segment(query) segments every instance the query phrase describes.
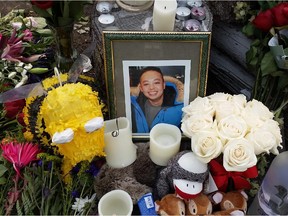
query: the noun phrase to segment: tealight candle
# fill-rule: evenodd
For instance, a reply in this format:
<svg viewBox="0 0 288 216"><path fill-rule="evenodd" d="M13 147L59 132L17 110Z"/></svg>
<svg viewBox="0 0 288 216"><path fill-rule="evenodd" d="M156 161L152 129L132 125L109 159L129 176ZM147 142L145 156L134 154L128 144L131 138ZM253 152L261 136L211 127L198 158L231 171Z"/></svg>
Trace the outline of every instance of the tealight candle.
<svg viewBox="0 0 288 216"><path fill-rule="evenodd" d="M101 1L97 3L96 8L97 11L102 14L103 13L108 13L110 12L112 8L112 4L109 2L108 2Z"/></svg>
<svg viewBox="0 0 288 216"><path fill-rule="evenodd" d="M176 18L179 20L188 20L190 18L191 10L187 7L178 7L176 11Z"/></svg>
<svg viewBox="0 0 288 216"><path fill-rule="evenodd" d="M194 19L188 19L190 20L186 20L184 24L184 30L187 31L199 31L201 27L201 23L198 20Z"/></svg>
<svg viewBox="0 0 288 216"><path fill-rule="evenodd" d="M103 196L100 199L98 205L98 212L100 216L113 215L122 215L129 216L132 214L133 208L133 202L131 197L127 192L123 190L117 189L118 190L113 190L107 193Z"/></svg>
<svg viewBox="0 0 288 216"><path fill-rule="evenodd" d="M179 7L183 7L187 6L187 0L177 0L177 6Z"/></svg>
<svg viewBox="0 0 288 216"><path fill-rule="evenodd" d="M194 6L193 8L192 6L191 12L191 16L193 19L202 20L206 18L205 9L202 7L198 7Z"/></svg>
<svg viewBox="0 0 288 216"><path fill-rule="evenodd" d="M187 5L192 8L192 7L196 6L197 7L201 7L202 5L202 1L200 0L187 0Z"/></svg>
<svg viewBox="0 0 288 216"><path fill-rule="evenodd" d="M128 119L124 117L120 117L120 118L104 121L105 126L105 130L104 137L105 146L104 150L106 154L106 160L107 164L113 168L123 168L133 163L136 159L136 147L132 141L132 131Z"/></svg>
<svg viewBox="0 0 288 216"><path fill-rule="evenodd" d="M152 128L150 132L150 146L149 155L152 161L156 164L162 166L166 166L168 162L168 160L174 156L179 152L181 140L181 132L179 128L173 125L164 123L159 123Z"/></svg>
<svg viewBox="0 0 288 216"><path fill-rule="evenodd" d="M153 30L156 31L172 31L174 30L176 11L177 6L177 2L176 0L172 0L166 1L168 0L155 0L154 4L153 13L153 21L152 19L153 26Z"/></svg>
<svg viewBox="0 0 288 216"><path fill-rule="evenodd" d="M109 14L101 14L98 18L98 20L100 24L102 27L106 27L110 26L114 24L115 18L113 15Z"/></svg>

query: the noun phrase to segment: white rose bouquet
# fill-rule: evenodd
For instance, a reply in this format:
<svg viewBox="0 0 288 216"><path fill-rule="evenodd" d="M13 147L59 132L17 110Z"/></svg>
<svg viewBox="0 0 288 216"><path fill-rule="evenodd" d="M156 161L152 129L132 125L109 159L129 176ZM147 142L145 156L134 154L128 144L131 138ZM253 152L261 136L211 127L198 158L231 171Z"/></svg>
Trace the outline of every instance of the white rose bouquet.
<svg viewBox="0 0 288 216"><path fill-rule="evenodd" d="M274 115L264 104L256 100L247 101L245 96L241 94L237 95L232 95L225 93L216 93L212 95L204 97L198 97L187 106L183 108L183 117L181 127L183 134L191 139L191 149L196 154L200 161L214 166L216 162L221 163L221 172L226 172L239 173L245 173L243 177L257 177L257 169L255 173L257 161L257 155L264 153L268 153L279 154L278 147L282 147L282 138L280 128L278 122L273 119ZM254 169L254 174L250 175L252 169ZM222 178L221 181L226 180Z"/></svg>

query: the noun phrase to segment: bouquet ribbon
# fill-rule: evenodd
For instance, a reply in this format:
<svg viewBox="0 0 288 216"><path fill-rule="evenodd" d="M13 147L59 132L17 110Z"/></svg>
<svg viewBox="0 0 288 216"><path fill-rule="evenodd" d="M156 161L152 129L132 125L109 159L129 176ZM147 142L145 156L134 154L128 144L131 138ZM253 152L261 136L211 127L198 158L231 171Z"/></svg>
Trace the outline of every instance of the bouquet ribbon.
<svg viewBox="0 0 288 216"><path fill-rule="evenodd" d="M251 167L246 170L247 171L241 172L232 172L226 171L222 164L215 160L211 160L209 164L210 166L210 171L215 183L220 191L226 192L227 190L229 179L231 180L232 178L234 185L234 189L237 190L245 189L249 189L252 187L247 179L248 178L254 178L258 176L258 171L256 166Z"/></svg>

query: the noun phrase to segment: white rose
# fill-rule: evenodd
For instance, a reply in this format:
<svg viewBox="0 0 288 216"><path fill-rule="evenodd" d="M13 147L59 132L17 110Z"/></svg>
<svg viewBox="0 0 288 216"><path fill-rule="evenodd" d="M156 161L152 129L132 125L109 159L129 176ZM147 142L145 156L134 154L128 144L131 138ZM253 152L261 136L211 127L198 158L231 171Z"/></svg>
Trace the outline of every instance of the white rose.
<svg viewBox="0 0 288 216"><path fill-rule="evenodd" d="M220 120L217 125L217 129L219 136L224 144L225 146L225 144L228 140L235 139L243 138L247 133L247 125L246 123L241 116L231 115Z"/></svg>
<svg viewBox="0 0 288 216"><path fill-rule="evenodd" d="M191 138L194 134L202 130L208 130L212 128L213 128L213 119L210 115L198 114L200 115L195 115L187 117L184 117L182 120L181 129L184 135Z"/></svg>
<svg viewBox="0 0 288 216"><path fill-rule="evenodd" d="M257 158L254 152L254 149L247 139L243 138L240 139L235 139L228 141L224 149L223 154L223 164L224 168L228 171L232 171L241 172L245 171L249 168L257 164Z"/></svg>
<svg viewBox="0 0 288 216"><path fill-rule="evenodd" d="M270 119L266 121L265 121L261 127L257 128L252 128L250 133L248 134L247 135L247 139L251 140L254 146L255 152L256 155L260 154L263 152L269 153L270 152L274 154L279 154L278 147L282 148L283 146L281 145L282 141L282 137L280 128L278 122L274 120Z"/></svg>
<svg viewBox="0 0 288 216"><path fill-rule="evenodd" d="M265 131L258 128L254 129L252 129L251 132L247 134L245 138L250 141L251 144L253 145L255 154L258 155L264 152L269 153L270 149L272 149L275 145L276 147L276 139L274 135L269 131Z"/></svg>
<svg viewBox="0 0 288 216"><path fill-rule="evenodd" d="M246 105L247 101L246 96L242 94L237 94L239 95L233 95L231 99L231 100L240 110L244 109L244 108Z"/></svg>
<svg viewBox="0 0 288 216"><path fill-rule="evenodd" d="M226 101L228 101L232 96L232 95L225 93L217 92L209 96L208 97L212 103L220 103Z"/></svg>
<svg viewBox="0 0 288 216"><path fill-rule="evenodd" d="M197 133L192 137L191 146L192 151L198 156L199 160L203 162L204 163L208 163L213 159L219 156L222 152L222 145L221 141L217 135L214 131L203 131L198 133Z"/></svg>
<svg viewBox="0 0 288 216"><path fill-rule="evenodd" d="M273 119L274 115L272 112L270 112L268 108L261 102L253 99L253 100L248 102L242 112L242 116L247 123L248 127L251 128L258 127L262 126L265 121L269 119Z"/></svg>
<svg viewBox="0 0 288 216"><path fill-rule="evenodd" d="M214 103L215 109L215 117L217 121L219 121L224 118L228 116L233 114L238 115L240 115L245 106L246 102L246 98L244 95L240 94L238 95L234 95L230 97L229 98L228 96L226 101L224 97L223 101L221 101Z"/></svg>
<svg viewBox="0 0 288 216"><path fill-rule="evenodd" d="M214 109L213 105L212 105L207 97L197 97L192 102L191 101L189 105L182 108L183 113L189 115L196 115L205 113L205 114L213 116L214 114Z"/></svg>

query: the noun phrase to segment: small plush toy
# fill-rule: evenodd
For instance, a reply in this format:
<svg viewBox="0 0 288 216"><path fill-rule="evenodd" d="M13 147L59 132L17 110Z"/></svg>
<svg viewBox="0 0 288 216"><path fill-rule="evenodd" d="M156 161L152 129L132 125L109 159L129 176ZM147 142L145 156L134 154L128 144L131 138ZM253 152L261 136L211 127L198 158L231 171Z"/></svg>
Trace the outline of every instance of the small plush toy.
<svg viewBox="0 0 288 216"><path fill-rule="evenodd" d="M206 163L201 163L195 155L191 150L186 150L179 153L169 160L166 168L165 168L160 172L160 176L156 186L157 192L159 197L161 198L170 193L176 193L180 198L185 199L190 199L195 197L202 192L204 187L203 183L207 180L209 171L208 172L208 167Z"/></svg>
<svg viewBox="0 0 288 216"><path fill-rule="evenodd" d="M238 210L242 212L245 214L247 210L247 203L248 197L246 193L242 190L238 191L232 191L225 193L221 192L217 192L211 195L212 200L215 204L219 204L219 211L215 211L215 214L223 211L227 211Z"/></svg>
<svg viewBox="0 0 288 216"><path fill-rule="evenodd" d="M156 183L157 167L152 161L149 156L149 143L134 143L137 147L137 157L135 161L130 165L123 168L111 168L107 163L102 166L98 174L95 179L94 183L94 187L96 194L97 198L101 198L105 194L112 190L117 189L121 189L126 191L132 198L133 203L136 204L139 199L145 194L153 192L153 186Z"/></svg>
<svg viewBox="0 0 288 216"><path fill-rule="evenodd" d="M186 215L185 212L185 204L183 200L175 195L176 194L168 194L164 196L160 201L158 200L155 201L155 205L157 214L162 215L182 215L182 216Z"/></svg>
<svg viewBox="0 0 288 216"><path fill-rule="evenodd" d="M194 198L186 200L185 201L186 211L186 215L210 215L212 212L212 204L208 196L203 193L200 193L199 195Z"/></svg>

